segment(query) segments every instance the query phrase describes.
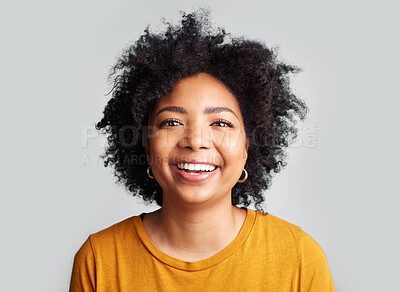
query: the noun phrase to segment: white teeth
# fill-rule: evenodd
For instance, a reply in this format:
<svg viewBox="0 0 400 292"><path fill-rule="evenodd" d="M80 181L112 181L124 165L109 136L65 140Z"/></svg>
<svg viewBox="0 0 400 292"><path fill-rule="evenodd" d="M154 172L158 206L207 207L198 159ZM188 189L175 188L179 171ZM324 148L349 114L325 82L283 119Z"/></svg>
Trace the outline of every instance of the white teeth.
<svg viewBox="0 0 400 292"><path fill-rule="evenodd" d="M177 166L181 169L201 171L208 171L208 172L212 171L216 169L216 166L207 164L198 164L178 163Z"/></svg>

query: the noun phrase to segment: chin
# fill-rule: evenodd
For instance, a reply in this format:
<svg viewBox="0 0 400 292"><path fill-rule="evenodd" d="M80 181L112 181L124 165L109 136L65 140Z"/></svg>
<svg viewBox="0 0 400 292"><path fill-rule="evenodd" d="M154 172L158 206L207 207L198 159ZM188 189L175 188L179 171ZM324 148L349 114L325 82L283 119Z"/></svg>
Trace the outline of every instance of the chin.
<svg viewBox="0 0 400 292"><path fill-rule="evenodd" d="M208 202L214 197L217 195L210 192L209 188L193 187L186 187L186 188L178 190L177 190L173 193L176 193L175 198L176 199L183 203L190 204L200 204Z"/></svg>

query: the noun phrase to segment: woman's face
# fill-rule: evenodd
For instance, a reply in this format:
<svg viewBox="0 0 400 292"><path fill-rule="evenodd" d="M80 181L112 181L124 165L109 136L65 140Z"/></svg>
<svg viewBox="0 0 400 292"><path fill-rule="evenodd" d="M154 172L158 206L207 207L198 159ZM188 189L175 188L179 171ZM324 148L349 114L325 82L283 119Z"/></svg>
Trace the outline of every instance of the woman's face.
<svg viewBox="0 0 400 292"><path fill-rule="evenodd" d="M241 175L246 162L248 145L246 141L242 116L238 103L232 94L217 80L205 73L201 73L196 76L186 77L179 81L172 92L167 96L159 100L149 118L148 141L146 152L148 160L155 178L163 190L163 201L192 203L215 203L219 200L231 200L231 190Z"/></svg>

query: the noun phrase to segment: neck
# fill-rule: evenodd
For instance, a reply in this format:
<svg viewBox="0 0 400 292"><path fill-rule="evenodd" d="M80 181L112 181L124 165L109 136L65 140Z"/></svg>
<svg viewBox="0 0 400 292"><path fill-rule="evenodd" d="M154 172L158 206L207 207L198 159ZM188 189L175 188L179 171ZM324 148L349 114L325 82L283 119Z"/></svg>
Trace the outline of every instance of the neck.
<svg viewBox="0 0 400 292"><path fill-rule="evenodd" d="M219 252L231 243L237 236L244 222L246 215L246 211L235 206L228 202L224 204L215 204L208 206L192 208L185 208L167 202L163 202L163 207L152 214L153 218L149 220L148 226L150 239L162 251L172 256L184 258L207 258Z"/></svg>

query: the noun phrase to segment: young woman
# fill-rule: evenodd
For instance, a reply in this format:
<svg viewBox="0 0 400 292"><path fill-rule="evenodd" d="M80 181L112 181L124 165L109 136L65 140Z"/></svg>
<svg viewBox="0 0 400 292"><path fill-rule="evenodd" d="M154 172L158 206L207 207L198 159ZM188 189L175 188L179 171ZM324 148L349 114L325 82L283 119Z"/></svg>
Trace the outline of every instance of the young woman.
<svg viewBox="0 0 400 292"><path fill-rule="evenodd" d="M307 112L307 106L291 92L287 75L299 70L295 67L277 61L276 54L260 42L231 37L222 29L213 35L207 19L208 11L199 10L190 14L183 13L181 26L169 25L164 33L152 34L147 29L137 42L126 50L115 66L113 96L105 108L103 118L95 127L109 134L108 147L103 157L106 165L114 165L116 178L134 195L141 197L145 203L155 202L162 208L150 213L144 213L126 219L90 236L75 256L70 287L71 291L335 291L325 254L316 241L299 227L263 211L261 204L264 200L263 193L270 186L273 172L279 172L285 160L285 149L296 136L295 117L303 120ZM247 208L254 201L257 211Z"/></svg>

